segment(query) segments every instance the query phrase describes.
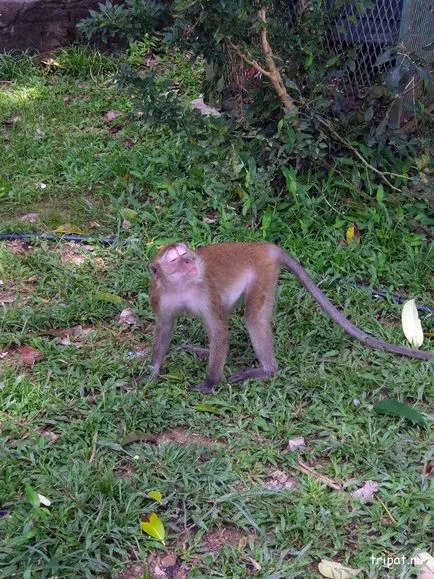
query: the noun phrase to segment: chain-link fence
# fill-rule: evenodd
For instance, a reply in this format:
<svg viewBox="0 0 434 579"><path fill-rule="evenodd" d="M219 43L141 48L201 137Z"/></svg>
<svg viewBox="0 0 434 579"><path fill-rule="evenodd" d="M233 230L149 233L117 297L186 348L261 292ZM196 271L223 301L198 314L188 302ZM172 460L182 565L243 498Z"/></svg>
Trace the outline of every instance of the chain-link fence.
<svg viewBox="0 0 434 579"><path fill-rule="evenodd" d="M424 79L404 63L414 58L434 74L434 0L373 0L372 7L360 12L360 3L350 1L342 3L341 8L336 12L334 0L271 0L270 5L278 18L274 20L274 29L269 31L271 44L277 47L276 53L286 58L284 47L285 38L297 33L296 26L302 12L319 10L324 12L322 36L325 50L332 55L343 55L351 50L353 54L351 71L340 82L341 90L349 97L362 94L371 85L388 81L387 71L395 71L388 88L400 94L395 121L399 123L413 116L417 99L422 95ZM225 85L231 89L232 98L239 106L238 114L243 117L242 104L248 102L250 89L255 83L255 71L246 69L240 58L233 54L228 54L224 73ZM397 55L388 60L379 58L390 46L398 46ZM432 84L424 96L426 106L434 101L434 88Z"/></svg>

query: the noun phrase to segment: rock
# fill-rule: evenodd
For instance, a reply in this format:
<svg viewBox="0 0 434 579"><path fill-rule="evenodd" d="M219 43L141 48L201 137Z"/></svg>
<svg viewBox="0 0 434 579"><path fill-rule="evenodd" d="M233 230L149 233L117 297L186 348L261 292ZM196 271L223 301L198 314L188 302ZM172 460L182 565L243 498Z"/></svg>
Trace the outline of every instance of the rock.
<svg viewBox="0 0 434 579"><path fill-rule="evenodd" d="M35 49L40 52L49 51L66 45L75 40L79 35L75 25L87 16L90 9L97 9L99 0L0 0L0 51Z"/></svg>

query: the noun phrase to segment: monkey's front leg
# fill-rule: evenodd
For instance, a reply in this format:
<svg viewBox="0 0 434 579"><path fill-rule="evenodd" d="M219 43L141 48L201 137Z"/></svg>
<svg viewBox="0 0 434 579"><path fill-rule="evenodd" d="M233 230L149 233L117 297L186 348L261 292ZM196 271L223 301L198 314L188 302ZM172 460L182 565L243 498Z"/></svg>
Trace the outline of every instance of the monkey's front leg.
<svg viewBox="0 0 434 579"><path fill-rule="evenodd" d="M166 318L158 317L155 325L152 352L152 369L153 369L150 380L154 380L158 378L162 371L164 359L170 344L173 330L174 320L170 317Z"/></svg>
<svg viewBox="0 0 434 579"><path fill-rule="evenodd" d="M228 330L227 323L221 319L206 320L207 330L210 344L209 347L208 373L205 382L196 385L190 386L190 390L198 391L204 394L210 394L223 375L225 361L227 356L228 344Z"/></svg>

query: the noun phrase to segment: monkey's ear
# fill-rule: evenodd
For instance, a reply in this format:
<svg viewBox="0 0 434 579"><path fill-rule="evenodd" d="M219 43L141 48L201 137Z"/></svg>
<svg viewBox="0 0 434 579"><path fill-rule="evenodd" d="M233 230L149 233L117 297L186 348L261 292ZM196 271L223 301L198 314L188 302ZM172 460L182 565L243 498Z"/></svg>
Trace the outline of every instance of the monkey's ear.
<svg viewBox="0 0 434 579"><path fill-rule="evenodd" d="M157 271L155 266L151 264L148 265L148 269L153 277L154 275L155 277L156 271Z"/></svg>

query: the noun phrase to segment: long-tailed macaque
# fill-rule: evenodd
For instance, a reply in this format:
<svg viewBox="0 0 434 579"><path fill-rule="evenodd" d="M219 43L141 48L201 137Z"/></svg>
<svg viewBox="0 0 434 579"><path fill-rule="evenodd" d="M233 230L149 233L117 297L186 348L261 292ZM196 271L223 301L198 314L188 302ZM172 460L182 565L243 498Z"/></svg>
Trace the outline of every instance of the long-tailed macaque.
<svg viewBox="0 0 434 579"><path fill-rule="evenodd" d="M200 316L205 326L209 339L208 375L204 383L190 387L203 393L210 393L222 377L228 349L228 319L231 311L242 298L245 304L245 319L255 353L260 366L240 371L229 377L229 382L238 383L250 378L264 379L272 376L278 370L274 352L271 319L276 286L281 267L294 273L323 309L343 330L366 346L413 358L427 360L433 358L433 353L390 344L370 336L352 324L330 301L313 281L299 262L278 246L264 242L246 243L224 243L202 247L194 251L182 243L174 243L161 248L151 262L150 269L152 275L151 290L151 306L156 318L152 357L153 379L160 374L170 342L175 318L181 315Z"/></svg>

